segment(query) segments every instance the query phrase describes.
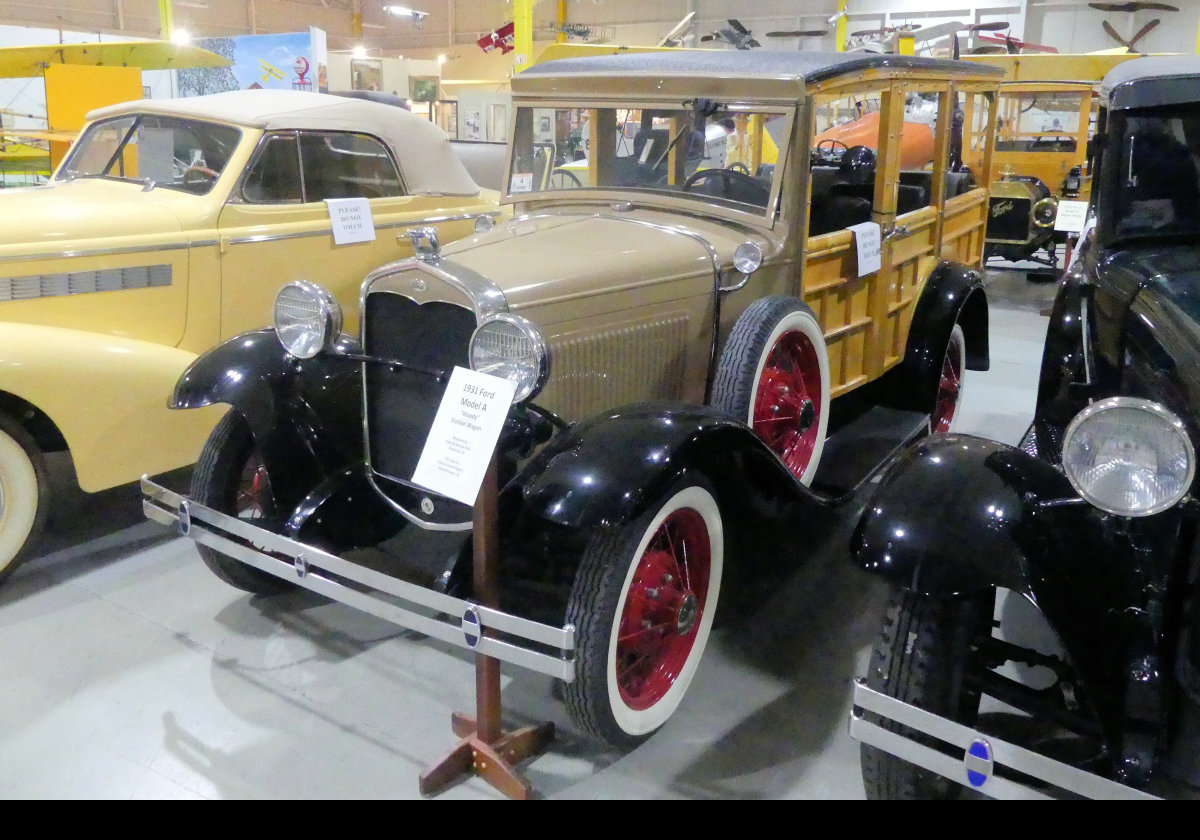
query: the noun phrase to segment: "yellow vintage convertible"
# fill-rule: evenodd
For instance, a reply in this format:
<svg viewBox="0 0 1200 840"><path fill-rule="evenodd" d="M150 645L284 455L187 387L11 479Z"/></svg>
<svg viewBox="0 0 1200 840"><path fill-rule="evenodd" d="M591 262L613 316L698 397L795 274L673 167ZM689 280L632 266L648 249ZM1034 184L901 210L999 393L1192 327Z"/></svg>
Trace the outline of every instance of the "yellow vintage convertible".
<svg viewBox="0 0 1200 840"><path fill-rule="evenodd" d="M436 226L444 240L471 234L479 216L497 213L498 195L475 184L441 129L400 107L353 97L290 91L245 90L172 100L143 100L95 110L48 184L0 192L0 581L33 545L52 508L43 453L68 450L82 491L94 492L192 464L224 407L188 412L169 411L166 403L178 378L199 353L239 333L270 322L274 295L288 281L318 281L342 302L348 322L356 320L360 280L374 267L412 254L409 228Z"/></svg>

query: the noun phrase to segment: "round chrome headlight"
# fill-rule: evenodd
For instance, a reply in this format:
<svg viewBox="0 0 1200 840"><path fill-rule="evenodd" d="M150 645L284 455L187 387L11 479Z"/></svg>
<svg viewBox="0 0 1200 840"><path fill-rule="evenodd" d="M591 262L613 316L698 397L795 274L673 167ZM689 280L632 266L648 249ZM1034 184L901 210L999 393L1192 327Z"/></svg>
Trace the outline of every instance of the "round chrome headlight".
<svg viewBox="0 0 1200 840"><path fill-rule="evenodd" d="M1047 196L1035 203L1032 209L1033 222L1037 226L1043 228L1053 225L1056 221L1058 205L1058 199L1053 196Z"/></svg>
<svg viewBox="0 0 1200 840"><path fill-rule="evenodd" d="M470 342L469 360L473 370L507 379L516 385L514 402L525 400L539 391L546 379L549 369L549 358L545 341L534 325L524 318L506 313L502 313L491 317L476 328Z"/></svg>
<svg viewBox="0 0 1200 840"><path fill-rule="evenodd" d="M1113 397L1092 404L1076 415L1066 429L1063 445L1063 468L1072 485L1084 499L1104 511L1123 516L1149 516L1173 506L1188 492L1194 476L1195 458L1193 446L1180 419L1161 405L1147 400L1127 397Z"/></svg>
<svg viewBox="0 0 1200 840"><path fill-rule="evenodd" d="M736 247L733 257L733 265L742 274L751 274L759 268L763 261L763 252L761 247L753 241L746 241Z"/></svg>
<svg viewBox="0 0 1200 840"><path fill-rule="evenodd" d="M475 218L474 225L474 232L477 234L485 233L493 229L496 225L496 221L494 217L488 214L483 214Z"/></svg>
<svg viewBox="0 0 1200 840"><path fill-rule="evenodd" d="M333 295L321 286L305 281L292 281L283 286L276 296L273 313L274 326L280 342L289 354L302 359L311 358L334 343L341 331L343 320L341 308Z"/></svg>

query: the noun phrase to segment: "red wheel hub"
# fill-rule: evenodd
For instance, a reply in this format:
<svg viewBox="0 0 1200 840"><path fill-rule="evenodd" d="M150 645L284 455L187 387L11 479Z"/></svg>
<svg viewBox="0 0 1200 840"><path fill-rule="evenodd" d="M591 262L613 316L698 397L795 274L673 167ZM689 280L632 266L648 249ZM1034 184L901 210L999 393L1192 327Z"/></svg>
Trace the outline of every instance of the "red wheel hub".
<svg viewBox="0 0 1200 840"><path fill-rule="evenodd" d="M265 467L256 457L252 457L243 467L237 491L237 496L235 508L237 516L241 518L262 518L271 503L271 493L268 475Z"/></svg>
<svg viewBox="0 0 1200 840"><path fill-rule="evenodd" d="M948 432L956 410L961 391L962 376L961 359L961 347L957 336L952 336L943 363L930 427L932 433L943 433Z"/></svg>
<svg viewBox="0 0 1200 840"><path fill-rule="evenodd" d="M816 446L821 412L821 375L818 355L813 344L805 334L799 331L783 333L772 348L764 366L757 387L753 412L752 428L797 477L801 477L811 461Z"/></svg>
<svg viewBox="0 0 1200 840"><path fill-rule="evenodd" d="M705 607L709 581L711 554L707 527L702 516L693 509L680 509L670 514L658 528L639 560L628 590L618 629L616 656L616 680L622 700L632 709L642 711L660 701L670 689L688 660Z"/></svg>

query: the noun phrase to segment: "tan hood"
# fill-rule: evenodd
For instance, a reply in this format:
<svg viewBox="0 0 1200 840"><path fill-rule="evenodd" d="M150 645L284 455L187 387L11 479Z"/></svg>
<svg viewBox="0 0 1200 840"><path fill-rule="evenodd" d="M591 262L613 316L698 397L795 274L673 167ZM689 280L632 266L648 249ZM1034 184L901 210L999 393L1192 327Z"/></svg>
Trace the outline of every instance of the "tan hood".
<svg viewBox="0 0 1200 840"><path fill-rule="evenodd" d="M625 283L713 274L713 247L722 266L728 264L734 247L748 237L714 225L702 233L703 239L667 229L647 218L582 215L513 220L489 233L452 243L443 250L443 258L480 274L500 286L512 310L516 311L533 302L538 304L603 293ZM553 283L552 292L545 287Z"/></svg>

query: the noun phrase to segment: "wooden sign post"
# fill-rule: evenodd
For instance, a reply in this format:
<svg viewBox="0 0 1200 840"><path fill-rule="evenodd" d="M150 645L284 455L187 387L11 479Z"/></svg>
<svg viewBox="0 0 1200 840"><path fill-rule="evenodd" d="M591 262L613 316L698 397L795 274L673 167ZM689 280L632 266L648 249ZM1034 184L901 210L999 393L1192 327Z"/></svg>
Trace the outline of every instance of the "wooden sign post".
<svg viewBox="0 0 1200 840"><path fill-rule="evenodd" d="M418 786L422 795L431 795L466 773L473 771L510 798L524 800L533 797L533 786L515 771L516 764L543 751L554 735L554 725L549 722L508 733L502 731L500 671L499 660L476 653L476 714L474 718L457 713L452 713L451 728L461 740L446 756L421 775ZM473 519L473 559L474 593L481 606L496 607L499 601L497 571L499 549L498 526L498 496L497 457L493 454L474 506Z"/></svg>

